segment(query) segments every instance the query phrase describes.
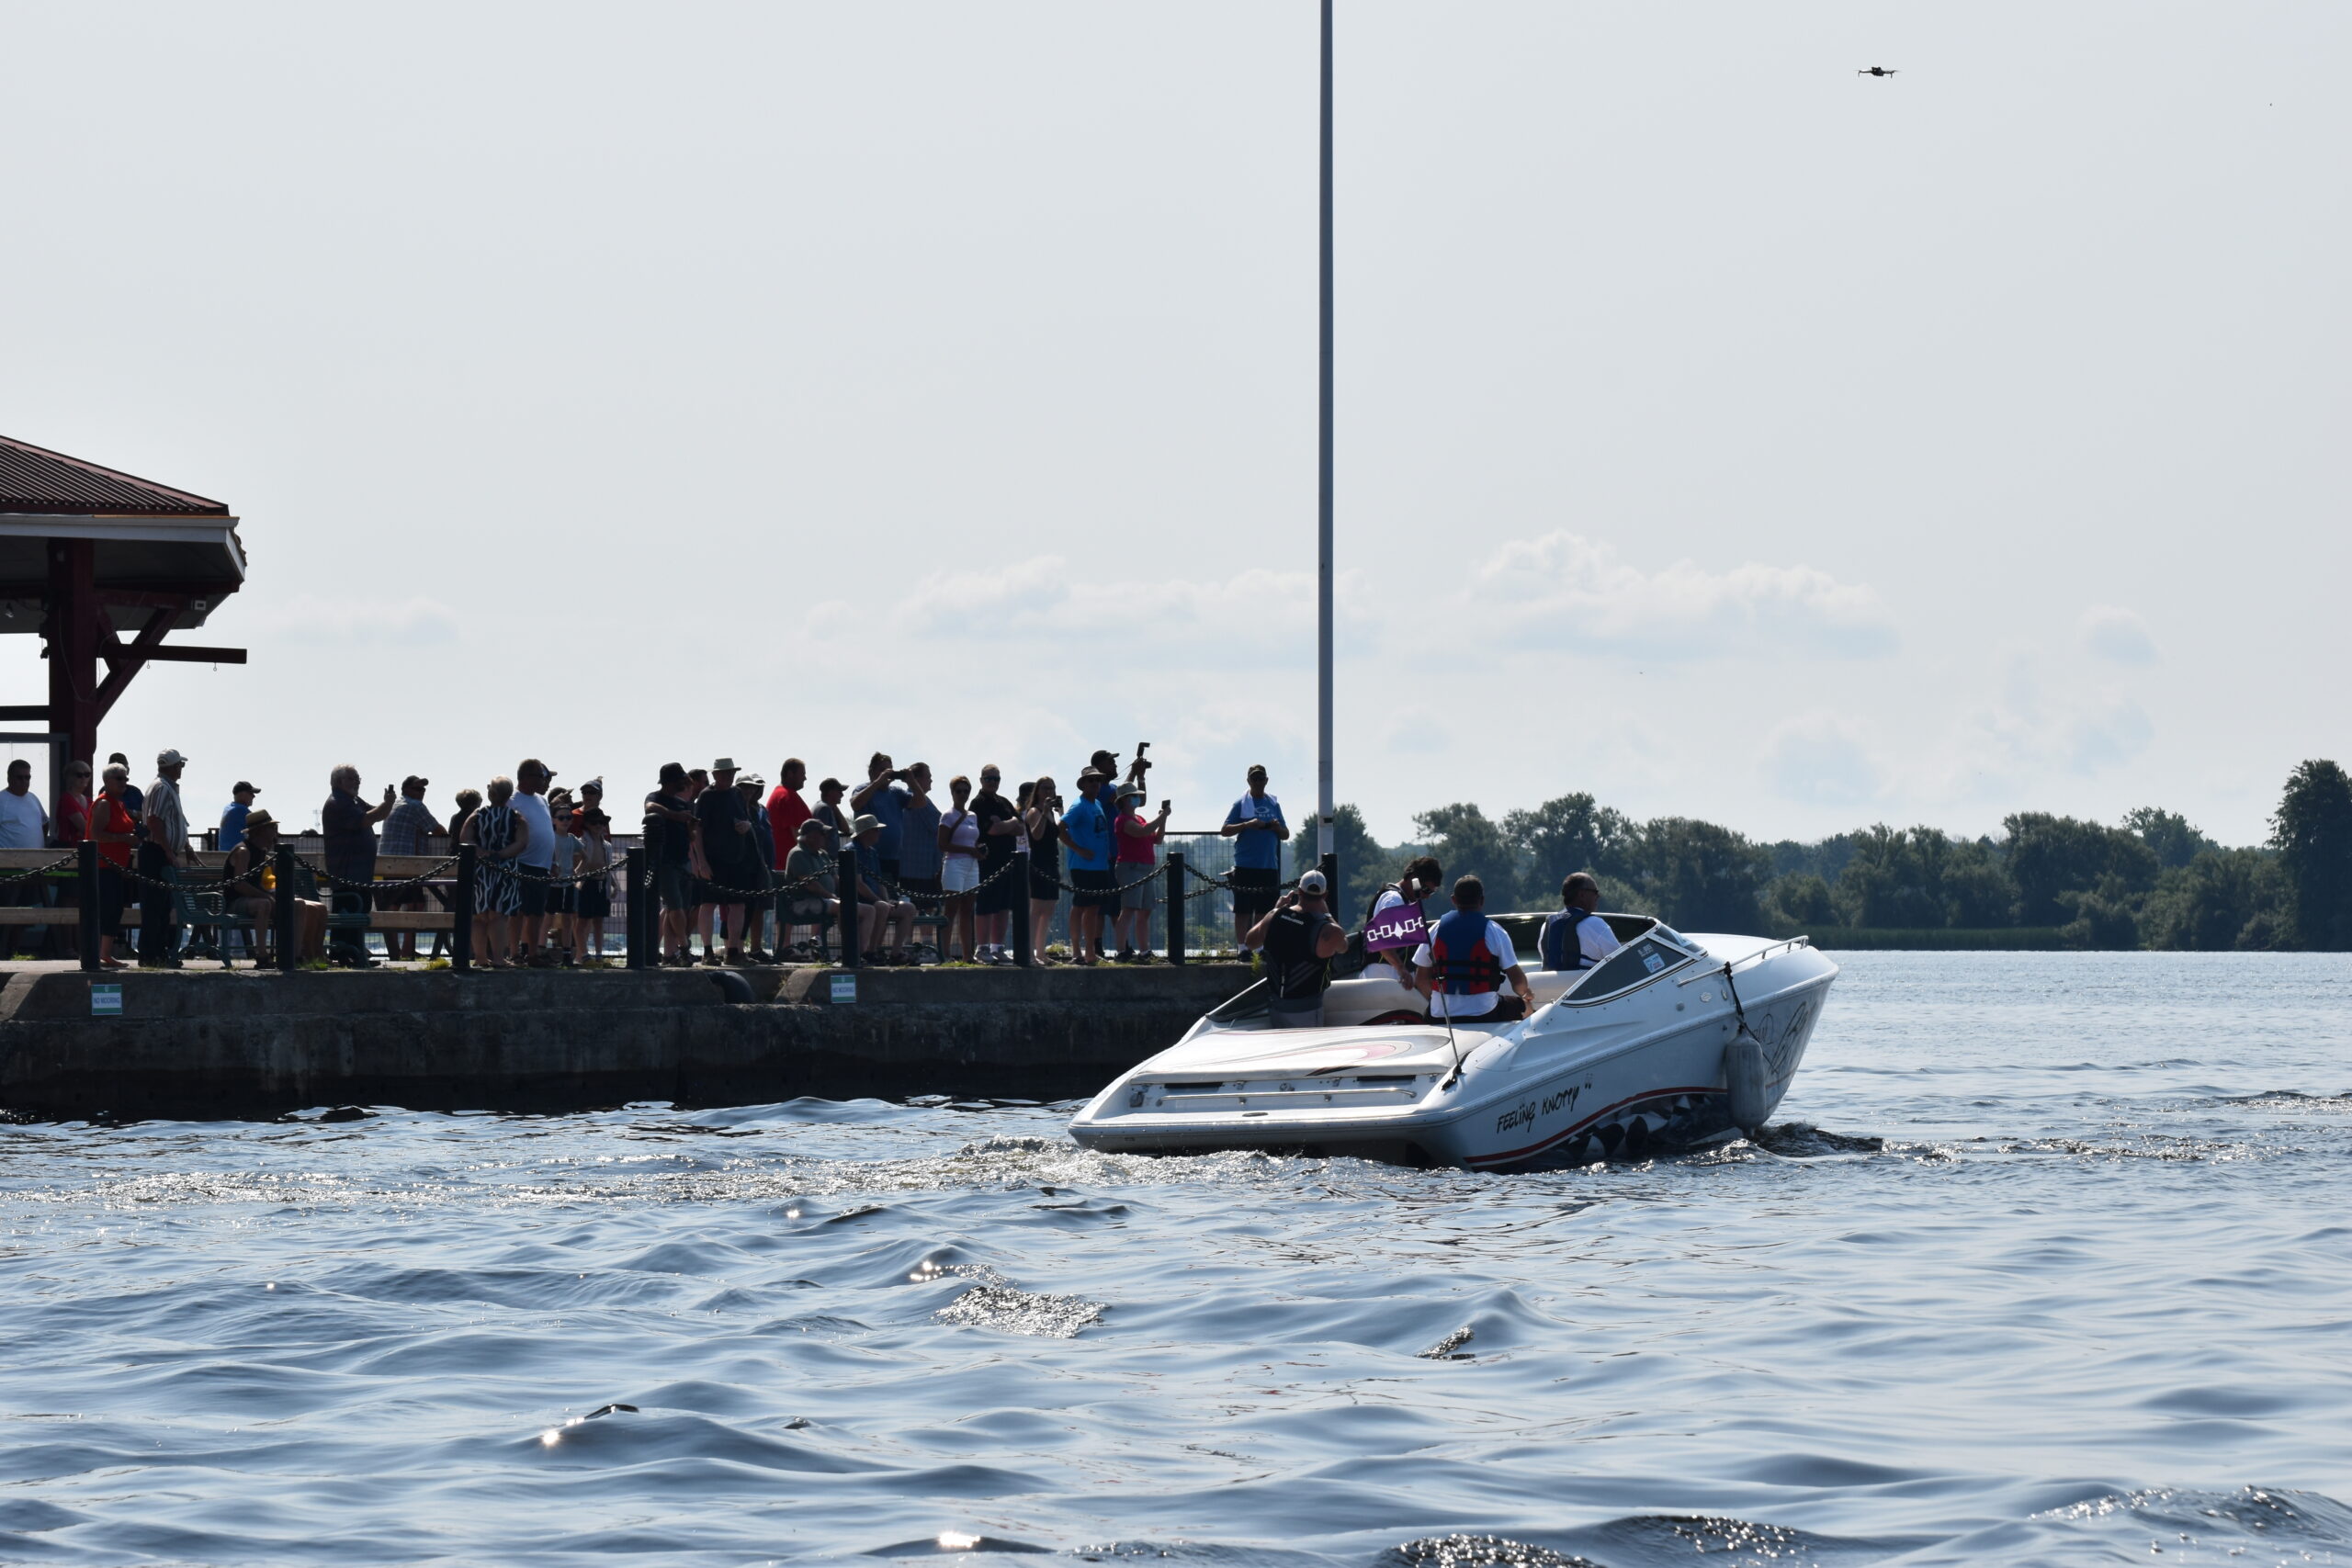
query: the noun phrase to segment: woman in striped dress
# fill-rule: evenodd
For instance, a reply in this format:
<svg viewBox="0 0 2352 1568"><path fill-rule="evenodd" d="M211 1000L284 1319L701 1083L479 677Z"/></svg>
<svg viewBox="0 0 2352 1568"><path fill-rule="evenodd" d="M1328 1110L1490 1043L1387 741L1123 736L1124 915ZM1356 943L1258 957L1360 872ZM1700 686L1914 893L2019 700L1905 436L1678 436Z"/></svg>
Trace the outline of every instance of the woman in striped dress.
<svg viewBox="0 0 2352 1568"><path fill-rule="evenodd" d="M468 818L463 829L464 841L472 842L478 852L474 894L476 919L474 929L475 961L494 968L511 967L511 919L522 911L522 886L514 866L527 841L528 826L513 809L514 780L503 775L490 781L487 801Z"/></svg>

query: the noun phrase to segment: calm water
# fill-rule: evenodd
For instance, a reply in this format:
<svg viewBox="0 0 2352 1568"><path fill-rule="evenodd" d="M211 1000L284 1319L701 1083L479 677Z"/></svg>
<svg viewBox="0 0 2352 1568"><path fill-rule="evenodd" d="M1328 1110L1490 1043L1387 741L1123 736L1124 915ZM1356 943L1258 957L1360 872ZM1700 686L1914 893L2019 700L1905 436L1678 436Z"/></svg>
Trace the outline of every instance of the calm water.
<svg viewBox="0 0 2352 1568"><path fill-rule="evenodd" d="M1639 1167L1501 1179L1268 1157L1105 1158L1068 1145L1052 1107L795 1103L713 1113L651 1109L559 1119L389 1114L352 1124L0 1127L0 1560L69 1562L752 1562L994 1551L1230 1564L2352 1562L2352 960L2319 956L1852 954L1801 1078L1763 1146Z"/></svg>

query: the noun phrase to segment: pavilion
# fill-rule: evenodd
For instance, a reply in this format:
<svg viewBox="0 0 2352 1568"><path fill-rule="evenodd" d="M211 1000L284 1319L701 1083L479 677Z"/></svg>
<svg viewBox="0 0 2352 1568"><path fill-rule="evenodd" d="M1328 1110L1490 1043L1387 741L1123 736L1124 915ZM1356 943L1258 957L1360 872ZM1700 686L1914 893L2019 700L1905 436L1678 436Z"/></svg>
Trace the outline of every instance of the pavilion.
<svg viewBox="0 0 2352 1568"><path fill-rule="evenodd" d="M51 750L51 790L66 759L95 761L97 726L145 663L161 661L245 663L245 649L166 643L170 632L203 626L211 611L244 583L245 561L234 515L220 502L0 435L0 633L40 633L49 662L49 699L44 705L0 706L0 720L39 723L40 731L0 739L48 740Z"/></svg>

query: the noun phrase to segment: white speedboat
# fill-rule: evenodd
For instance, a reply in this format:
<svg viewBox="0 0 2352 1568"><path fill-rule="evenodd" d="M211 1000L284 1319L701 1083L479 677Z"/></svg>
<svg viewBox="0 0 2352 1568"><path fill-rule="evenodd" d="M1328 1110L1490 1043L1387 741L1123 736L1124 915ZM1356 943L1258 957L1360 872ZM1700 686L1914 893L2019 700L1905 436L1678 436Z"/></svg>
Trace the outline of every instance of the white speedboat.
<svg viewBox="0 0 2352 1568"><path fill-rule="evenodd" d="M1718 1142L1760 1127L1786 1092L1838 969L1805 940L1682 934L1647 917L1604 915L1624 947L1601 964L1582 973L1544 973L1532 963L1543 916L1503 915L1540 1006L1523 1021L1434 1023L1384 964L1330 984L1319 1029L1274 1029L1268 1017L1269 986L1261 981L1200 1020L1182 1041L1122 1076L1071 1121L1077 1141L1096 1150L1170 1152L1226 1148L1282 1148L1496 1170L1634 1157Z"/></svg>

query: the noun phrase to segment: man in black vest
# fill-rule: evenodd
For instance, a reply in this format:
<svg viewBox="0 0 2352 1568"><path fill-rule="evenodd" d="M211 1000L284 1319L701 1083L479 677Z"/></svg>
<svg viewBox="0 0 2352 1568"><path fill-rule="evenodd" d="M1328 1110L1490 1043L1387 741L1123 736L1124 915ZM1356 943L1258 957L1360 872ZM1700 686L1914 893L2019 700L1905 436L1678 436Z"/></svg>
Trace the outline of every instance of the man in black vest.
<svg viewBox="0 0 2352 1568"><path fill-rule="evenodd" d="M1615 953L1621 945L1611 928L1596 912L1601 899L1595 878L1580 871L1567 875L1562 886L1563 909L1548 919L1539 938L1539 947L1546 971L1578 971L1593 967Z"/></svg>
<svg viewBox="0 0 2352 1568"><path fill-rule="evenodd" d="M1263 953L1274 994L1269 1013L1276 1028L1314 1028L1322 1024L1322 998L1329 982L1329 961L1346 948L1347 932L1328 912L1328 882L1321 872L1309 870L1301 876L1298 886L1247 932L1246 944Z"/></svg>

